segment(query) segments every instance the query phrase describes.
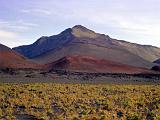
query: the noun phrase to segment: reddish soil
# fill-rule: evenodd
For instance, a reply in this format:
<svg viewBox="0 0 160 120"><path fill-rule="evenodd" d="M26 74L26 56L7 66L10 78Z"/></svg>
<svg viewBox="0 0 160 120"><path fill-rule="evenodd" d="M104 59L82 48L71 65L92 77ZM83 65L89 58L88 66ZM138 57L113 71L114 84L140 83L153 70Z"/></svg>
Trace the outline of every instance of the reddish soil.
<svg viewBox="0 0 160 120"><path fill-rule="evenodd" d="M0 68L8 68L23 69L27 68L32 69L40 69L43 67L37 64L33 63L22 56L11 50L6 50L4 51L0 51Z"/></svg>
<svg viewBox="0 0 160 120"><path fill-rule="evenodd" d="M76 55L78 56L67 56L55 62L50 64L50 69L59 69L75 71L92 72L109 73L126 73L130 74L139 73L153 73L153 72L145 68L134 67L132 66L127 65L112 61L108 60L100 59L102 60L91 57L85 56L80 56Z"/></svg>

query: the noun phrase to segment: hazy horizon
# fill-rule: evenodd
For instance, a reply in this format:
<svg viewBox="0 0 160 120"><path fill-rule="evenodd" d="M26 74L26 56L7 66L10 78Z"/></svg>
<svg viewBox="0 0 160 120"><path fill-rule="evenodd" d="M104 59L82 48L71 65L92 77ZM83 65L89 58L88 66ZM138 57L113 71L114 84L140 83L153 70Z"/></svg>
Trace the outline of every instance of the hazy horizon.
<svg viewBox="0 0 160 120"><path fill-rule="evenodd" d="M160 0L144 0L138 1L122 0L124 1L116 0L103 0L99 1L93 0L84 0L80 1L68 0L69 1L61 0L62 1L54 0L46 0L48 1L40 0L1 0L0 3L0 43L1 43L10 47L17 47L15 46L30 44L34 42L42 36L49 36L57 34L61 32L67 28L70 28L76 25L82 25L96 32L105 34L117 39L145 45L151 45L155 46L160 47L160 35L158 31L160 31L160 13L157 11L160 11Z"/></svg>

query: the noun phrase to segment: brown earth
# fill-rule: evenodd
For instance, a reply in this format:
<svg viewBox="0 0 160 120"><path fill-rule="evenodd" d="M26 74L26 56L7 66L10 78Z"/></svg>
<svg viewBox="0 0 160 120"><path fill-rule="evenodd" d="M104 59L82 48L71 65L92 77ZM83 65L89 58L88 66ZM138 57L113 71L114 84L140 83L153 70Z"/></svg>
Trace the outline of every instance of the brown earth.
<svg viewBox="0 0 160 120"><path fill-rule="evenodd" d="M90 72L107 73L126 73L130 74L141 73L153 73L153 72L145 68L135 67L127 65L112 61L103 59L99 59L87 56L80 56L76 55L74 56L67 56L57 61L50 64L50 69L63 70L73 71L84 72Z"/></svg>
<svg viewBox="0 0 160 120"><path fill-rule="evenodd" d="M39 65L30 61L21 55L17 53L13 50L1 44L0 45L0 68L11 68L20 69L24 69L26 68L29 69L27 68L32 69L41 69L42 67L42 65Z"/></svg>

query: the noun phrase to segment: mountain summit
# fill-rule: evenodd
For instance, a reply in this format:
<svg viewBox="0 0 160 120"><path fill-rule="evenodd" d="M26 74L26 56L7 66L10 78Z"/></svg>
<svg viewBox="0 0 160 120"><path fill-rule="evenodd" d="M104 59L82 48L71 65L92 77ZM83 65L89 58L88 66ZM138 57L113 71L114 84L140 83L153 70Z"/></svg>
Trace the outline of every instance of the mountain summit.
<svg viewBox="0 0 160 120"><path fill-rule="evenodd" d="M22 46L14 48L13 49L23 55L35 61L36 62L44 64L53 62L58 60L66 56L78 55L83 56L88 56L99 59L105 59L133 66L140 67L145 67L149 68L153 66L154 65L152 62L160 58L160 48L154 47L153 46L141 45L118 40L110 38L108 35L97 33L85 27L80 25L76 25L76 26L67 29L60 33L60 34L47 37L44 36L40 38L34 43L30 45Z"/></svg>
<svg viewBox="0 0 160 120"><path fill-rule="evenodd" d="M90 30L85 27L80 25L77 25L73 27L72 30L72 34L77 37L81 38L85 37L83 38L94 38L92 39L100 37L101 34L95 33L94 31Z"/></svg>

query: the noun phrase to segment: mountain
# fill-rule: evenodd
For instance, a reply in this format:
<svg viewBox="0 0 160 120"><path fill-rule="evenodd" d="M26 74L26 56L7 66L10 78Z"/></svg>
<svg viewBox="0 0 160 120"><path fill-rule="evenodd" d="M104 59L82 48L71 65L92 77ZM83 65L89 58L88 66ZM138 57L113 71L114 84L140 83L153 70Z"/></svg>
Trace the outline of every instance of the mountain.
<svg viewBox="0 0 160 120"><path fill-rule="evenodd" d="M62 70L72 71L83 72L90 72L107 73L126 73L130 74L141 73L153 73L150 70L142 68L135 67L127 65L122 64L117 62L109 61L110 60L99 59L87 56L79 56L75 55L77 56L67 56L51 64L50 67L51 69Z"/></svg>
<svg viewBox="0 0 160 120"><path fill-rule="evenodd" d="M33 63L32 62L28 60L24 57L21 55L17 53L13 50L9 48L8 47L1 44L0 45L0 68L14 68L19 69L23 68L22 69L26 68L35 69L41 69L40 65Z"/></svg>
<svg viewBox="0 0 160 120"><path fill-rule="evenodd" d="M160 58L160 48L155 47L151 46L135 44L136 43L131 43L110 38L108 35L100 34L86 28L86 27L79 25L77 25L72 28L69 28L65 30L59 34L48 37L44 37L44 36L40 38L34 43L30 45L27 45L14 48L13 49L23 55L35 61L36 62L43 64L50 63L54 61L56 61L66 56L78 55L83 56L87 56L94 57L100 59L105 59L133 66L150 68L155 65L152 62L157 59Z"/></svg>

